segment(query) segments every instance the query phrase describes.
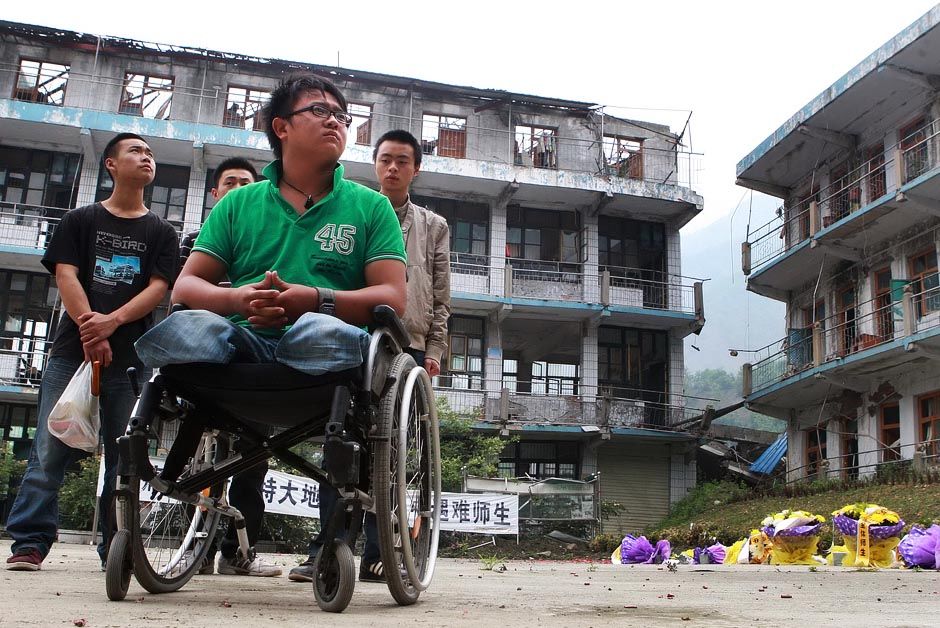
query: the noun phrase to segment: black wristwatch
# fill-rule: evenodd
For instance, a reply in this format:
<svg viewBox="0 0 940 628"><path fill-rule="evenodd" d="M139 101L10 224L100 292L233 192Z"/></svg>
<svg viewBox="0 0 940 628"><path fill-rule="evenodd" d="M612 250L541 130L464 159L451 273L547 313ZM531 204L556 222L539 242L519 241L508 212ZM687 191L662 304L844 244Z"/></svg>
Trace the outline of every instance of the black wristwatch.
<svg viewBox="0 0 940 628"><path fill-rule="evenodd" d="M319 301L318 312L324 314L335 316L335 295L333 290L328 288L324 288L317 288L319 295Z"/></svg>

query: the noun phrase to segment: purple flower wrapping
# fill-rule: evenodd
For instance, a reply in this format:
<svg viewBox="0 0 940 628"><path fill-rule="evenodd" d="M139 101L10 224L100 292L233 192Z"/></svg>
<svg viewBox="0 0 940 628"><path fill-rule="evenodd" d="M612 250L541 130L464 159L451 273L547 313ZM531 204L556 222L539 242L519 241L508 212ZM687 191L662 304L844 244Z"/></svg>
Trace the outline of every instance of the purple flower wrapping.
<svg viewBox="0 0 940 628"><path fill-rule="evenodd" d="M646 562L648 564L660 564L671 557L671 546L668 540L659 540L656 545L653 554Z"/></svg>
<svg viewBox="0 0 940 628"><path fill-rule="evenodd" d="M910 532L899 542L898 553L908 567L918 567L930 569L940 569L940 526L934 524L925 530L919 526L913 526Z"/></svg>
<svg viewBox="0 0 940 628"><path fill-rule="evenodd" d="M873 539L882 540L893 537L899 536L905 525L904 520L899 520L897 524L883 525L871 525L869 529L870 537ZM845 536L856 537L858 530L858 520L852 518L845 515L835 515L832 520L837 531Z"/></svg>
<svg viewBox="0 0 940 628"><path fill-rule="evenodd" d="M778 531L774 530L773 526L769 526L763 530L767 535L772 538L775 536L814 536L818 535L822 526L822 523L815 523L815 524L799 526Z"/></svg>
<svg viewBox="0 0 940 628"><path fill-rule="evenodd" d="M636 537L628 534L623 538L621 546L621 558L623 564L632 564L647 563L654 556L654 548L645 536Z"/></svg>
<svg viewBox="0 0 940 628"><path fill-rule="evenodd" d="M695 547L693 551L693 561L696 565L702 563L703 558L707 558L708 562L712 564L723 564L726 553L726 548L720 544L715 544L706 548Z"/></svg>

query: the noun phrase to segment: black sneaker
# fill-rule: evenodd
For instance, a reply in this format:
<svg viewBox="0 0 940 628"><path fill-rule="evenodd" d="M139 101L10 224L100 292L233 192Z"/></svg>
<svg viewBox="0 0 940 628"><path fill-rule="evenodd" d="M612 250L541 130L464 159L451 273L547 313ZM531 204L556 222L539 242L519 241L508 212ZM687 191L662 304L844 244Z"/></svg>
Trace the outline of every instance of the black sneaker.
<svg viewBox="0 0 940 628"><path fill-rule="evenodd" d="M383 564L380 560L373 563L367 563L361 560L359 574L359 580L363 582L386 583L386 578Z"/></svg>
<svg viewBox="0 0 940 628"><path fill-rule="evenodd" d="M288 575L288 579L295 582L313 582L314 578L314 568L315 556L313 557L308 557L306 561L291 569Z"/></svg>

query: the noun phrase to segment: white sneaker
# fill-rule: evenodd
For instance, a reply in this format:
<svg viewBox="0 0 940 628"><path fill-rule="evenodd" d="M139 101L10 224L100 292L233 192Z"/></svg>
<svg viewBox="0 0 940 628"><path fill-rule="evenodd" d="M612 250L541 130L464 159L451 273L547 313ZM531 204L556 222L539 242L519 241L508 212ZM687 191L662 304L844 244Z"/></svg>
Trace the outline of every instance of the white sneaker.
<svg viewBox="0 0 940 628"><path fill-rule="evenodd" d="M265 577L281 576L282 572L281 568L277 565L266 563L252 552L248 559L243 559L237 554L232 558L227 558L224 556L219 556L217 569L217 573L223 575L243 575Z"/></svg>

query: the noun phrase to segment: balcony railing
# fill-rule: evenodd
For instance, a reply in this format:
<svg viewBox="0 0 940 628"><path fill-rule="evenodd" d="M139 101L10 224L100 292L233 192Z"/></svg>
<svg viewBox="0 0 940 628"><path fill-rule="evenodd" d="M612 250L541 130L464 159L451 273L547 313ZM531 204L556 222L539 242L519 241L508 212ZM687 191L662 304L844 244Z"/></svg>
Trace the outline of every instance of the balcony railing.
<svg viewBox="0 0 940 628"><path fill-rule="evenodd" d="M893 301L886 295L855 305L804 328L792 328L786 337L755 351L755 362L744 366L744 396L748 395L798 374L806 369L837 361L854 354L913 334L940 327L940 287L933 287L914 292L914 284L906 284L900 299ZM940 276L936 274L926 277L922 284L937 286Z"/></svg>
<svg viewBox="0 0 940 628"><path fill-rule="evenodd" d="M854 452L844 453L840 456L827 457L822 460L787 469L787 484L828 479L847 479L864 478L883 473L890 473L897 469L909 469L915 473L936 472L940 471L940 439L935 438L914 443L900 443ZM857 438L871 438L861 434ZM902 457L902 452L906 452L907 457Z"/></svg>
<svg viewBox="0 0 940 628"><path fill-rule="evenodd" d="M606 155L603 133L616 131L614 122L601 123L603 115L598 113L592 127L580 136L554 134L551 144L551 158L520 148L516 126L501 128L480 127L478 118L471 117L461 129L441 128L433 152L436 156L457 159L469 159L534 168L567 170L592 173L599 176L692 188L699 183L698 173L702 171L703 154L684 150L679 146L658 147L645 144L636 151L630 163L614 162ZM226 91L219 88L193 87L175 80L165 109L172 112L170 119L230 127L242 118L233 119ZM71 70L67 78L69 85L63 105L99 111L118 113L117 109L103 109L102 104L111 100L102 96L112 90L117 100L125 88L124 79L98 76ZM386 114L372 110L366 122L373 136L380 130L400 128L409 129L420 137L424 135L424 113L416 110L410 117ZM20 70L16 64L0 63L0 76L7 75L12 80ZM187 107L168 106L177 95L185 95ZM357 140L354 135L350 140L351 146ZM516 125L518 120L512 118L511 124ZM652 138L649 143L660 141Z"/></svg>
<svg viewBox="0 0 940 628"><path fill-rule="evenodd" d="M812 196L789 208L781 208L777 217L749 231L744 247L742 266L745 274L749 274L811 238L819 231L856 212L940 165L940 121L931 121L879 154L867 160ZM889 191L887 172L893 172L895 185Z"/></svg>
<svg viewBox="0 0 940 628"><path fill-rule="evenodd" d="M68 210L59 208L28 205L0 201L0 244L7 246L20 247L30 249L45 250L57 224L61 218Z"/></svg>
<svg viewBox="0 0 940 628"><path fill-rule="evenodd" d="M600 275L601 299L603 303L693 313L697 313L700 302L701 279L672 274L654 270L611 266L600 266Z"/></svg>
<svg viewBox="0 0 940 628"><path fill-rule="evenodd" d="M1 337L0 343L0 385L8 386L17 386L33 388L38 388L47 358L47 351L52 347L52 342L42 339L37 339L13 337Z"/></svg>
<svg viewBox="0 0 940 628"><path fill-rule="evenodd" d="M483 379L481 391L439 386L434 387L438 396L444 397L452 409L473 419L502 424L525 423L546 423L556 425L591 425L601 427L640 427L656 429L671 429L700 415L705 411L705 402L717 401L663 392L578 386L578 394L552 394L521 392L503 386L503 382L490 382ZM544 383L540 382L523 382L523 388ZM520 382L513 382L514 387L518 390Z"/></svg>

